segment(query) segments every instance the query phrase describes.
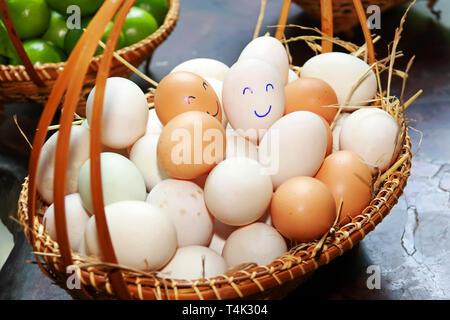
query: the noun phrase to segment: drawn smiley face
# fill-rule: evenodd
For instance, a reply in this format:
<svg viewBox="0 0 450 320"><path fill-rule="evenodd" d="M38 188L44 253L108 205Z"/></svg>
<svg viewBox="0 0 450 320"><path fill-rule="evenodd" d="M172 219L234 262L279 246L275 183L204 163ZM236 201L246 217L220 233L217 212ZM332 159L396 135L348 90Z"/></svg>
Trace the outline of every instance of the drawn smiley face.
<svg viewBox="0 0 450 320"><path fill-rule="evenodd" d="M221 105L217 96L211 85L203 78L193 73L181 71L171 73L164 78L159 84L156 90L154 100L156 112L162 124L164 125L177 115L189 111L203 111L217 119L218 121L222 121Z"/></svg>
<svg viewBox="0 0 450 320"><path fill-rule="evenodd" d="M281 118L284 113L285 95L283 82L276 68L266 61L255 59L245 59L237 62L231 67L224 82L223 91L223 106L227 117L231 125L234 129L248 130L252 129L258 131L267 129L277 120Z"/></svg>
<svg viewBox="0 0 450 320"><path fill-rule="evenodd" d="M268 111L263 114L259 114L256 109L254 110L253 111L256 117L261 118L268 116L272 109L272 105L269 105ZM249 87L245 87L242 94L245 95L246 93L246 91L251 94L253 94L254 93L252 89ZM270 87L273 91L274 87L271 83L268 83L266 86L266 92L269 92Z"/></svg>

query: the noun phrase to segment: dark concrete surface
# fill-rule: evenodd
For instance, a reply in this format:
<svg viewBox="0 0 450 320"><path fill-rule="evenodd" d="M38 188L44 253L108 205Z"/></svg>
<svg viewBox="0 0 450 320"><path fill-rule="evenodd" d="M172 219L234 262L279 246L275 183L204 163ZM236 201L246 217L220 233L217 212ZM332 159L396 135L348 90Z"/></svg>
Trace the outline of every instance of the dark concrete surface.
<svg viewBox="0 0 450 320"><path fill-rule="evenodd" d="M424 94L406 111L410 126L424 133L420 149L413 159L412 173L403 196L382 223L355 248L316 271L311 278L285 298L289 300L310 299L450 299L450 251L449 247L450 199L450 2L439 0L436 10L442 10L440 21L427 10L425 1L418 1L408 18L399 48L407 57L398 60L396 67L404 67L411 56L417 55L407 84L406 99L420 89L424 89ZM0 299L71 299L67 293L55 285L40 272L37 266L25 262L33 259L29 246L17 226L7 217L15 214L19 190L27 169L28 147L16 128L12 116L17 113L19 123L28 136L32 137L42 106L9 105L0 107L0 216L15 235L15 246L0 274ZM181 16L175 31L155 52L150 68L150 75L158 81L180 62L196 57L208 57L218 59L229 65L233 64L245 44L251 40L260 1L181 0ZM385 57L388 43L393 39L394 31L405 9L403 5L382 15L381 30L375 31L384 38L376 46L378 56ZM309 26L318 25L315 21L305 15L299 7L292 4L288 23ZM295 64L300 65L313 54L303 43L293 43L290 47ZM282 1L268 1L263 27L276 24ZM369 265L381 272L380 289L369 289L367 283L371 274ZM350 41L361 44L363 40L360 30L356 27ZM419 134L411 130L414 152L419 147ZM286 32L287 37L299 35L301 31L289 28ZM397 80L393 82L393 91L398 93L402 82ZM132 77L145 89L146 85L140 78ZM260 34L272 30L263 28Z"/></svg>

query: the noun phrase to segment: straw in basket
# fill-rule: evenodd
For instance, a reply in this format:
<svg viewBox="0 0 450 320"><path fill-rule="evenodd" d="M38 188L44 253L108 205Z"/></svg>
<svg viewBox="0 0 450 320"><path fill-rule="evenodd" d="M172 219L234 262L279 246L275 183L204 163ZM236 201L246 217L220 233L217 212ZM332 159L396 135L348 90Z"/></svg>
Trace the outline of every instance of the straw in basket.
<svg viewBox="0 0 450 320"><path fill-rule="evenodd" d="M410 173L411 161L411 146L403 111L416 99L420 92L403 104L399 98L389 95L389 85L387 94L380 92L374 102L374 107L381 107L396 118L401 128L401 150L391 168L375 180L373 186L373 198L369 205L349 223L343 226L335 226L319 240L308 243L292 244L289 251L268 265L247 264L229 271L225 274L211 279L184 280L162 279L154 273L135 270L126 266L118 265L105 217L100 173L101 131L101 118L106 80L110 73L114 50L125 16L134 1L128 0L107 0L104 4L80 40L57 81L42 114L34 140L29 165L29 175L24 182L19 201L18 218L33 249L37 263L43 272L75 298L90 299L225 299L248 298L280 298L310 276L313 271L350 249L361 240L381 222L395 204L402 193ZM74 114L83 85L81 80L89 69L90 61L101 35L101 31L117 12L117 17L107 42L105 51L100 63L96 80L97 93L95 97L90 135L91 183L93 206L100 245L104 257L103 261L94 260L71 251L69 244L65 213L64 196L69 140ZM36 191L36 175L39 156L47 134L47 129L65 93L60 123L54 175L54 202L57 239L50 239L42 223L42 217L47 205L41 201ZM322 45L313 43L322 52L332 51L333 42L345 46L357 56L367 55L370 64L377 72L388 71L390 77L395 73L402 75L405 82L407 73L396 72L393 68L393 62L397 56L395 48L401 33L401 26L397 32L391 56L376 62L371 34L366 25L364 10L360 1L354 0L355 8L365 35L366 45L361 47L332 38L331 27L332 23L331 0L323 1L322 12L323 34L316 39L322 40ZM75 267L81 283L80 290L69 290L66 285L69 274L65 270ZM280 18L276 36L282 39L290 2L285 0ZM152 93L147 101L152 104ZM81 55L82 47L85 52Z"/></svg>

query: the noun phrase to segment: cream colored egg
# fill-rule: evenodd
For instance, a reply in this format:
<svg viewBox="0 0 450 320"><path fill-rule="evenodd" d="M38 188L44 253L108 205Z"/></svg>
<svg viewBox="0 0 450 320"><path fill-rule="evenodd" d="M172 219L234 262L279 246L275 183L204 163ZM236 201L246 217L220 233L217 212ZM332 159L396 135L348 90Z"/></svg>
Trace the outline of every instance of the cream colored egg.
<svg viewBox="0 0 450 320"><path fill-rule="evenodd" d="M216 94L219 99L220 104L223 105L222 101L222 97L223 81L213 78L207 77L203 78L212 86ZM221 108L222 112L222 124L224 128L226 128L228 123L228 121L227 119L223 108Z"/></svg>
<svg viewBox="0 0 450 320"><path fill-rule="evenodd" d="M181 71L185 71L194 73L204 78L214 78L218 80L223 81L229 69L227 65L217 60L208 58L196 58L194 59L188 60L176 66L170 73Z"/></svg>
<svg viewBox="0 0 450 320"><path fill-rule="evenodd" d="M286 252L287 252L287 246L283 237L278 233L276 229L264 223L258 222L235 230L228 238L223 249L222 255L230 268L240 264L247 263L255 263L259 265L266 265Z"/></svg>
<svg viewBox="0 0 450 320"><path fill-rule="evenodd" d="M214 218L214 232L213 236L209 245L209 248L213 250L219 254L222 254L223 247L225 244L225 242L231 233L238 228L238 227L225 224Z"/></svg>
<svg viewBox="0 0 450 320"><path fill-rule="evenodd" d="M266 175L261 165L256 161L252 159L244 157L233 157L225 160L218 164L209 174L205 184L204 195L207 208L218 220L226 224L236 226L246 225L255 221L263 215L270 204L273 188L270 176Z"/></svg>
<svg viewBox="0 0 450 320"><path fill-rule="evenodd" d="M66 185L65 194L69 194L76 193L78 190L77 181L79 172L82 165L89 158L90 130L82 126L72 126L69 145L68 164L66 174ZM58 136L58 132L55 132L44 144L42 148L38 164L36 181L37 183L37 190L44 201L48 203L53 203L53 194L54 174L56 147Z"/></svg>
<svg viewBox="0 0 450 320"><path fill-rule="evenodd" d="M146 197L146 189L144 180L138 168L128 159L118 154L109 152L100 154L101 168L101 181L103 193L103 198L105 206L111 203L128 200L135 200L144 201ZM93 211L90 177L90 159L83 164L78 179L78 188L84 206L91 214Z"/></svg>
<svg viewBox="0 0 450 320"><path fill-rule="evenodd" d="M226 154L225 158L240 157L247 157L258 161L258 150L256 145L250 141L246 139L231 129L226 131L226 139L227 137L226 146Z"/></svg>
<svg viewBox="0 0 450 320"><path fill-rule="evenodd" d="M114 250L119 264L145 271L150 271L157 270L162 267L172 258L175 253L177 245L176 231L170 219L159 208L142 201L124 201L111 204L105 207L105 215ZM102 253L98 239L98 235L95 217L91 217L86 227L85 234L85 241L86 253L103 259Z"/></svg>
<svg viewBox="0 0 450 320"><path fill-rule="evenodd" d="M276 121L282 117L285 109L285 95L284 84L276 68L271 64L263 60L257 59L242 59L235 63L230 69L224 82L223 91L223 105L227 119L236 132L245 137L256 144L269 127Z"/></svg>
<svg viewBox="0 0 450 320"><path fill-rule="evenodd" d="M372 173L376 173L376 168L382 171L386 170L390 164L395 153L399 134L399 126L393 117L385 111L377 108L366 108L355 111L350 115L342 126L339 139L340 146L340 150L348 150L356 152L371 168Z"/></svg>
<svg viewBox="0 0 450 320"><path fill-rule="evenodd" d="M207 246L211 239L213 232L213 218L209 213L206 207L204 199L203 191L199 186L192 182L172 179L167 179L157 184L150 192L146 201L151 204L158 207L170 217L177 231L178 247L197 245Z"/></svg>
<svg viewBox="0 0 450 320"><path fill-rule="evenodd" d="M333 142L332 153L339 151L339 140L340 132L342 128L342 126L350 115L350 113L344 112L340 114L337 119L334 127L332 132L333 138Z"/></svg>
<svg viewBox="0 0 450 320"><path fill-rule="evenodd" d="M295 72L291 69L289 69L288 78L288 83L290 83L298 79L299 77L296 72Z"/></svg>
<svg viewBox="0 0 450 320"><path fill-rule="evenodd" d="M317 55L307 61L303 66L301 72L301 77L305 77L318 78L328 83L334 90L338 99L338 103L343 104L351 89L370 67L366 62L352 55L339 52L331 52ZM361 105L363 101L371 99L375 96L377 88L377 81L374 73L371 69L361 83L350 97L349 104L356 105Z"/></svg>
<svg viewBox="0 0 450 320"><path fill-rule="evenodd" d="M163 268L159 274L159 276L163 278L180 279L193 280L205 278L212 278L224 274L227 269L226 263L222 256L221 256L214 251L206 247L200 246L189 246L187 247L179 248L170 262Z"/></svg>
<svg viewBox="0 0 450 320"><path fill-rule="evenodd" d="M148 118L148 105L147 100L142 90L133 82L127 79L118 77L113 77L107 79L103 105L102 126L102 135L101 139L103 144L114 149L121 149L130 146L142 136L145 135ZM94 98L96 89L95 86L87 98L86 109L87 119L90 126L91 122Z"/></svg>
<svg viewBox="0 0 450 320"><path fill-rule="evenodd" d="M239 60L248 59L261 59L266 61L270 63L276 67L284 84L287 84L288 80L289 60L288 55L285 48L281 42L275 38L270 36L261 36L251 41L243 50L240 55Z"/></svg>
<svg viewBox="0 0 450 320"><path fill-rule="evenodd" d="M73 251L78 251L81 240L83 237L85 227L90 217L82 205L81 199L79 193L76 193L65 196L65 215L70 246ZM57 242L55 215L54 204L51 204L46 211L43 218L45 229L53 240Z"/></svg>
<svg viewBox="0 0 450 320"><path fill-rule="evenodd" d="M314 176L323 161L325 156L328 138L327 131L323 121L319 116L311 112L305 111L297 111L286 115L271 126L269 130L263 138L259 146L258 153L260 163L263 165L267 173L271 175L274 187L276 188L290 178L298 176Z"/></svg>
<svg viewBox="0 0 450 320"><path fill-rule="evenodd" d="M146 128L145 134L155 134L159 135L161 132L163 128L163 126L156 113L156 112L155 108L153 108L149 110L148 115L147 127Z"/></svg>
<svg viewBox="0 0 450 320"><path fill-rule="evenodd" d="M151 190L153 187L163 180L169 178L169 175L161 168L157 158L157 147L159 136L159 134L147 134L139 139L133 146L130 152L130 159L136 166L140 171L144 179L147 191Z"/></svg>

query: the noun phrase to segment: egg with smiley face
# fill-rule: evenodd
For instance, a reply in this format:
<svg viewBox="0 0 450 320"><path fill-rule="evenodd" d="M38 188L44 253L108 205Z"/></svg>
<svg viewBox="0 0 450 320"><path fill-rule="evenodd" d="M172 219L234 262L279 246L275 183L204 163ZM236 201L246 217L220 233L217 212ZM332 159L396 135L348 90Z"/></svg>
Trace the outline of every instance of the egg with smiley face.
<svg viewBox="0 0 450 320"><path fill-rule="evenodd" d="M203 78L193 73L181 71L171 73L162 79L155 92L154 101L156 113L162 124L166 125L171 119L180 114L189 111L203 111L214 117L219 121L222 121L222 116L221 105L213 87Z"/></svg>
<svg viewBox="0 0 450 320"><path fill-rule="evenodd" d="M268 128L284 114L285 104L285 98L284 83L276 68L271 64L265 61L257 59L245 59L237 62L231 67L224 81L222 95L223 106L227 118L234 130L254 143L258 143Z"/></svg>

